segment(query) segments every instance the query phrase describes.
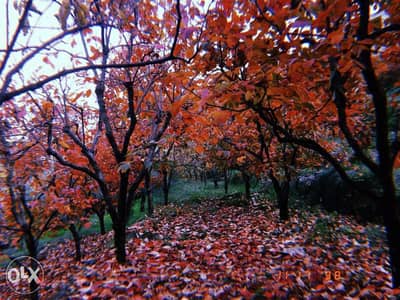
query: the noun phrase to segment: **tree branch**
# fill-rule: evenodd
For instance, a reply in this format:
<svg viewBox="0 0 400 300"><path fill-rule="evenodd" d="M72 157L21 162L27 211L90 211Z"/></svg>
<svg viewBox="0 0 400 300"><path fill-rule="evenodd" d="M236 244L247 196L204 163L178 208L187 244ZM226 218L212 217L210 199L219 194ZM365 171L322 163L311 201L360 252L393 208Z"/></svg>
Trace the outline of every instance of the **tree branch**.
<svg viewBox="0 0 400 300"><path fill-rule="evenodd" d="M347 99L346 95L344 94L343 79L341 74L337 69L337 65L333 58L330 61L331 74L331 78L330 87L333 93L334 100L338 113L338 124L346 139L350 146L353 150L355 154L362 162L366 166L376 175L378 174L378 165L370 158L365 154L360 145L351 132L348 126L347 121L346 107Z"/></svg>
<svg viewBox="0 0 400 300"><path fill-rule="evenodd" d="M59 40L67 36L84 30L85 29L98 25L99 24L93 24L82 27L78 27L65 31L58 35L57 35L46 42L39 47L35 48L35 50L30 53L22 58L20 62L15 65L5 76L4 80L4 84L0 90L0 106L2 103L2 94L7 94L6 90L10 84L12 78L18 71L22 69L25 64L31 59L38 54L44 49ZM62 77L60 76L56 76L53 80ZM0 69L0 75L3 70L4 69ZM42 85L37 88L39 88L44 85Z"/></svg>
<svg viewBox="0 0 400 300"><path fill-rule="evenodd" d="M383 34L389 32L396 31L400 31L400 24L391 24L379 30L377 30L367 36L368 39L373 39L377 38Z"/></svg>
<svg viewBox="0 0 400 300"><path fill-rule="evenodd" d="M22 29L25 25L25 21L29 14L29 10L32 5L33 0L28 0L25 4L24 10L20 19L17 27L13 37L10 43L7 48L3 61L0 67L0 74L1 74L5 67L7 63L12 50ZM8 43L8 39L6 42Z"/></svg>
<svg viewBox="0 0 400 300"><path fill-rule="evenodd" d="M37 241L39 240L45 231L47 231L50 224L50 223L55 216L57 215L57 211L53 211L49 217L48 218L46 222L43 226L39 233L35 239Z"/></svg>
<svg viewBox="0 0 400 300"><path fill-rule="evenodd" d="M162 64L168 61L178 59L179 57L169 55L169 56L158 59L133 63L121 63L123 64L114 63L102 65L91 65L79 67L71 69L64 70L55 74L51 75L46 78L39 81L33 84L27 85L14 91L10 92L0 93L0 106L5 102L10 100L15 97L29 91L33 91L56 79L63 77L67 75L79 72L94 69L117 69L124 68L141 67L145 66L152 65Z"/></svg>

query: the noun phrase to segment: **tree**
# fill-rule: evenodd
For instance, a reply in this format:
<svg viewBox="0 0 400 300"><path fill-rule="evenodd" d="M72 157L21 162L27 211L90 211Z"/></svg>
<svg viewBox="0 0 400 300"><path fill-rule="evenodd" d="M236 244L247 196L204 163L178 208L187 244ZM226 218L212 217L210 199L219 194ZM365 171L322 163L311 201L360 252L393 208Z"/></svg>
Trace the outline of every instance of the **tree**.
<svg viewBox="0 0 400 300"><path fill-rule="evenodd" d="M130 207L140 183L150 171L156 151L157 144L169 124L171 114L162 110L160 102L148 100L144 101L149 92L150 86L154 83L151 78L142 96L134 98L133 83L122 86L120 91L105 89L104 82L96 87L97 100L100 108L98 133L101 134L103 123L105 128L105 137L96 141L97 132L90 144L84 141L83 135L74 131L70 119L69 112L65 109L65 118L59 129L55 119L51 120L49 124L47 152L54 157L63 165L85 173L97 182L111 218L115 237L115 244L117 259L121 264L125 262L126 223ZM83 155L82 159L88 163L84 165L66 159L61 148L58 152L53 145L54 137L62 135L76 144ZM112 115L117 111L115 94L126 93L129 104L127 109L124 103L120 103L120 110L125 110L125 114ZM140 153L136 154L130 141L133 136L139 140L141 145ZM124 121L127 110L129 119ZM104 97L104 93L108 93L107 98ZM133 180L130 176L135 176ZM139 132L133 135L135 131Z"/></svg>
<svg viewBox="0 0 400 300"><path fill-rule="evenodd" d="M7 230L13 237L12 245L16 246L22 240L29 255L35 259L37 259L39 249L38 244L41 237L50 227L57 213L56 205L58 197L53 197L53 193L51 188L52 176L51 172L52 166L44 157L38 144L34 141L26 138L26 132L22 131L20 126L24 121L23 107L16 115L17 106L8 105L3 108L0 118L0 167L1 171L0 184L0 205L3 217L0 222L0 228ZM31 299L39 299L38 283L34 279L30 283ZM35 268L33 260L31 267Z"/></svg>
<svg viewBox="0 0 400 300"><path fill-rule="evenodd" d="M52 230L56 230L62 228L66 228L71 232L75 245L75 257L76 261L80 261L83 255L83 252L81 248L81 237L79 231L82 226L90 226L88 215L93 206L97 204L98 200L93 198L93 196L91 192L96 186L90 179L79 172L65 168L62 168L53 172L53 177L51 183L54 190L54 195L57 196L57 206L56 206L58 214L51 227Z"/></svg>

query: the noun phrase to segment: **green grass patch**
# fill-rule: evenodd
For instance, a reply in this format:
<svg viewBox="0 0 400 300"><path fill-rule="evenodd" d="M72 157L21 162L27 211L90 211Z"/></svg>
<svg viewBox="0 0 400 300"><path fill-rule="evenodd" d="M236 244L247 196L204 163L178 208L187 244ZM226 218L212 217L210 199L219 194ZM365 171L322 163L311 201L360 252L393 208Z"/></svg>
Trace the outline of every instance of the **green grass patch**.
<svg viewBox="0 0 400 300"><path fill-rule="evenodd" d="M171 203L200 202L205 199L220 197L225 195L224 184L223 180L218 182L218 188L215 188L214 183L210 180L204 184L204 182L187 179L175 179L172 184L169 195L169 200ZM240 193L244 193L244 184L240 183L230 183L228 189L228 194ZM164 203L163 193L161 188L156 188L153 193L154 203L157 205ZM252 187L252 191L260 189L258 185L254 184Z"/></svg>

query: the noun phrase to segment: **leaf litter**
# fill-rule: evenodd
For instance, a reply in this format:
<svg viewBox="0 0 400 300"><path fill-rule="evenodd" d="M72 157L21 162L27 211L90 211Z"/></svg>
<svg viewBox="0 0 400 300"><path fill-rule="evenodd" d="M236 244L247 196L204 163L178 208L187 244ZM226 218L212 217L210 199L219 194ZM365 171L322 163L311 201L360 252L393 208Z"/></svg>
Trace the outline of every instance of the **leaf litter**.
<svg viewBox="0 0 400 300"><path fill-rule="evenodd" d="M43 299L255 299L396 299L400 291L391 289L391 277L388 258L388 249L385 241L367 233L368 231L383 232L383 227L371 224L361 225L348 216L331 216L319 211L291 211L290 221L279 222L279 214L271 202L261 200L256 207L230 206L217 198L196 204L174 205L159 208L153 217L134 224L127 229L127 234L134 237L127 241L127 264L119 265L115 259L111 232L103 236L98 234L86 237L82 241L85 257L81 262L73 261L73 241L67 241L55 247L47 248L42 260L46 275L40 293ZM14 296L2 280L0 284L0 292L7 298ZM326 227L318 225L324 220Z"/></svg>

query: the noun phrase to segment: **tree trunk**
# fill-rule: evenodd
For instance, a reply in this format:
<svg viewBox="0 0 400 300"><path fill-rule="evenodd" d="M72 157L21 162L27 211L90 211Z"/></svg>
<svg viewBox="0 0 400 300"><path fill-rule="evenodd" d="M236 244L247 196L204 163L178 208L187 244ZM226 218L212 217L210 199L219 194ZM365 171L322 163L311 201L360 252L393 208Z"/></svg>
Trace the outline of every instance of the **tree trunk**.
<svg viewBox="0 0 400 300"><path fill-rule="evenodd" d="M280 220L284 221L289 219L288 205L289 195L289 184L286 180L283 184L283 188L282 186L279 197L279 204L280 216Z"/></svg>
<svg viewBox="0 0 400 300"><path fill-rule="evenodd" d="M24 237L27 249L30 257L37 259L37 242L33 235L32 236L32 232L29 229L24 232ZM33 300L38 300L39 298L38 284L35 279L30 282L30 291L32 292L30 295L30 299ZM37 266L35 264L33 260L31 263L31 267L34 271L35 270Z"/></svg>
<svg viewBox="0 0 400 300"><path fill-rule="evenodd" d="M148 215L151 216L152 216L154 211L153 202L152 192L151 185L151 179L150 172L152 171L147 171L145 177L145 187L147 195L147 205Z"/></svg>
<svg viewBox="0 0 400 300"><path fill-rule="evenodd" d="M39 300L39 292L38 287L39 287L35 279L30 282L30 290L32 293L30 295L30 299L33 300ZM36 263L32 261L31 263L31 267L34 271L37 267ZM32 292L33 291L35 292Z"/></svg>
<svg viewBox="0 0 400 300"><path fill-rule="evenodd" d="M228 171L226 168L224 171L224 188L225 194L228 194L228 186L229 184Z"/></svg>
<svg viewBox="0 0 400 300"><path fill-rule="evenodd" d="M24 232L24 236L27 248L29 255L30 256L36 259L37 257L37 242L30 231L25 233Z"/></svg>
<svg viewBox="0 0 400 300"><path fill-rule="evenodd" d="M104 235L106 232L104 218L105 213L103 212L96 212L96 214L98 218L99 222L100 230L101 235Z"/></svg>
<svg viewBox="0 0 400 300"><path fill-rule="evenodd" d="M279 210L280 220L284 221L289 219L288 207L289 189L289 182L286 180L282 183L281 184L270 169L269 176L273 184L274 189L276 196Z"/></svg>
<svg viewBox="0 0 400 300"><path fill-rule="evenodd" d="M140 210L141 212L145 212L146 195L146 194L144 189L142 189L141 194Z"/></svg>
<svg viewBox="0 0 400 300"><path fill-rule="evenodd" d="M164 170L166 169L162 170L163 182L163 191L164 201L164 205L168 205L169 203L169 185L168 174L168 170Z"/></svg>
<svg viewBox="0 0 400 300"><path fill-rule="evenodd" d="M218 189L216 188L220 187L218 185L218 180L215 176L213 179L214 184L214 188Z"/></svg>
<svg viewBox="0 0 400 300"><path fill-rule="evenodd" d="M251 190L250 179L251 179L249 175L245 171L241 171L243 180L244 180L245 188L245 197L247 201L250 201L251 197Z"/></svg>
<svg viewBox="0 0 400 300"><path fill-rule="evenodd" d="M376 139L376 149L378 153L378 166L379 170L377 176L380 180L383 190L383 198L381 200L383 211L383 215L389 247L390 262L392 271L392 282L393 288L400 288L400 209L396 197L396 189L393 177L393 160L397 152L396 150L392 152L390 138L389 140L388 107L387 96L380 82L377 77L372 61L372 52L371 48L365 48L359 54L358 60L363 66L361 71L366 82L374 104ZM370 1L360 0L358 2L360 15L357 36L360 41L368 38L368 31L370 19Z"/></svg>
<svg viewBox="0 0 400 300"><path fill-rule="evenodd" d="M148 190L147 195L147 207L148 215L151 216L153 215L154 211L153 202L153 198L152 191L150 190Z"/></svg>
<svg viewBox="0 0 400 300"><path fill-rule="evenodd" d="M76 261L80 261L82 257L81 248L81 238L79 233L77 230L75 225L74 224L70 224L69 229L73 237L73 238L75 245L75 259Z"/></svg>
<svg viewBox="0 0 400 300"><path fill-rule="evenodd" d="M126 262L126 252L125 248L126 240L126 228L125 224L119 223L115 223L114 225L113 223L114 237L114 242L116 254L116 257L119 264L125 264Z"/></svg>
<svg viewBox="0 0 400 300"><path fill-rule="evenodd" d="M400 217L399 208L396 197L394 184L393 179L388 177L384 180L383 184L384 188L383 201L383 215L386 231L388 242L389 250L390 262L392 273L392 282L393 288L400 288Z"/></svg>

